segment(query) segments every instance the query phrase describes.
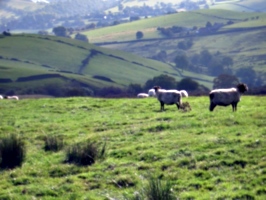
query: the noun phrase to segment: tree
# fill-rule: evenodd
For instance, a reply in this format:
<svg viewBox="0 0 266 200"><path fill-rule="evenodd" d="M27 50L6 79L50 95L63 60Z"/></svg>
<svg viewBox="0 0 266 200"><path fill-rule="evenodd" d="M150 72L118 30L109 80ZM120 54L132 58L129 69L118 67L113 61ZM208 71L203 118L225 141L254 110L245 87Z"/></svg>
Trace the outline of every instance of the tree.
<svg viewBox="0 0 266 200"><path fill-rule="evenodd" d="M192 91L197 90L197 89L199 86L198 82L195 81L190 78L184 78L178 83L177 84L177 89L180 90L188 90Z"/></svg>
<svg viewBox="0 0 266 200"><path fill-rule="evenodd" d="M207 28L211 28L212 26L212 25L209 21L207 22L205 27Z"/></svg>
<svg viewBox="0 0 266 200"><path fill-rule="evenodd" d="M253 86L255 82L256 78L256 73L252 67L243 67L245 68L241 68L236 71L236 76L240 78L242 82L243 82L250 86Z"/></svg>
<svg viewBox="0 0 266 200"><path fill-rule="evenodd" d="M59 27L54 27L52 31L53 31L53 33L57 36L66 37L67 35L67 29L63 26L57 26Z"/></svg>
<svg viewBox="0 0 266 200"><path fill-rule="evenodd" d="M214 78L213 83L213 89L222 88L228 88L235 87L239 82L238 78L236 76L232 75L224 74L219 75L218 77Z"/></svg>
<svg viewBox="0 0 266 200"><path fill-rule="evenodd" d="M204 66L208 66L210 62L211 61L213 56L211 54L208 50L204 50L200 52L200 64L202 64Z"/></svg>
<svg viewBox="0 0 266 200"><path fill-rule="evenodd" d="M172 89L176 88L176 86L177 82L176 82L175 78L172 77L164 74L161 75L156 77L155 77L152 79L148 80L145 84L144 89L148 90L154 87L155 86L160 86L162 88L167 89L171 89L172 87Z"/></svg>
<svg viewBox="0 0 266 200"><path fill-rule="evenodd" d="M75 35L75 39L77 40L86 41L84 42L89 42L89 41L86 35L85 35L78 33Z"/></svg>
<svg viewBox="0 0 266 200"><path fill-rule="evenodd" d="M138 31L136 33L136 38L139 39L143 38L144 34L142 33L144 32Z"/></svg>
<svg viewBox="0 0 266 200"><path fill-rule="evenodd" d="M174 62L177 68L183 69L182 70L182 72L184 68L185 69L189 66L189 62L188 58L186 54L181 54L177 55L174 59Z"/></svg>
<svg viewBox="0 0 266 200"><path fill-rule="evenodd" d="M141 85L137 84L130 84L128 87L127 92L133 96L136 96L137 94L142 92L143 91L143 87L142 89Z"/></svg>

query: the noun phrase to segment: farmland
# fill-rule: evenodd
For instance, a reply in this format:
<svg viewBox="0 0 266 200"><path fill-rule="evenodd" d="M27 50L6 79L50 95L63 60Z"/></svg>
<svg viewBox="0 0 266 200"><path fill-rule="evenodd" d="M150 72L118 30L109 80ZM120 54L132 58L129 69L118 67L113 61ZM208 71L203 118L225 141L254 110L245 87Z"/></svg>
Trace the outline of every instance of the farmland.
<svg viewBox="0 0 266 200"><path fill-rule="evenodd" d="M265 186L266 174L265 146L266 147L265 110L266 104L265 97L244 95L238 106L238 111L233 113L231 107L216 107L213 113L208 110L209 102L207 96L183 98L183 102L189 102L192 108L190 112L178 111L175 106L166 106L166 112L160 112L160 104L155 98L139 99L109 99L81 97L69 98L58 98L24 99L17 101L0 100L0 115L1 119L0 133L1 139L11 133L17 135L26 143L26 159L22 166L14 169L1 171L0 199L27 199L31 198L44 199L86 199L101 200L114 198L119 199L126 199L124 196L133 197L134 192L141 192L147 185L147 181L151 175L162 181L170 181L173 195L181 199L254 199L263 200L266 196ZM96 161L92 166L81 166L65 163L66 151L71 145L87 142L92 142L101 148L106 143L105 157ZM54 152L44 150L44 138L47 136L61 137L64 141L64 146L62 150Z"/></svg>

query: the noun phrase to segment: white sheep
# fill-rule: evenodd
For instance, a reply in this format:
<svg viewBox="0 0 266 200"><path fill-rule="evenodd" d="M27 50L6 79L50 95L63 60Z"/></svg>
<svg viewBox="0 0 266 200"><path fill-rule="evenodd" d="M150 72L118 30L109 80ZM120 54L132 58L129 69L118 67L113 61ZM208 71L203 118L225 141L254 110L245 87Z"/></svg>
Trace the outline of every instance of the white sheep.
<svg viewBox="0 0 266 200"><path fill-rule="evenodd" d="M154 86L154 88L157 98L161 105L161 111L165 110L164 109L164 105L171 105L176 104L177 108L179 109L182 103L182 96L180 92L176 90L168 90L160 89L160 87L158 86Z"/></svg>
<svg viewBox="0 0 266 200"><path fill-rule="evenodd" d="M139 98L145 98L149 97L149 95L145 93L140 93L136 96Z"/></svg>
<svg viewBox="0 0 266 200"><path fill-rule="evenodd" d="M181 93L182 97L188 97L188 94L186 90L180 90L180 91L173 89L167 91L171 92L175 92L176 91ZM149 96L152 97L156 97L156 94L154 89L150 89L148 92ZM162 90L164 89L159 89Z"/></svg>
<svg viewBox="0 0 266 200"><path fill-rule="evenodd" d="M0 99L3 99L3 97L4 96L0 95Z"/></svg>
<svg viewBox="0 0 266 200"><path fill-rule="evenodd" d="M247 85L243 83L239 83L236 87L237 88L219 89L212 90L209 94L210 101L210 105L209 110L211 111L215 110L214 109L217 105L221 106L225 106L232 105L232 108L233 112L237 110L237 105L240 100L241 94L247 91L248 91L248 89Z"/></svg>
<svg viewBox="0 0 266 200"><path fill-rule="evenodd" d="M149 97L156 97L156 94L154 89L150 89L148 92Z"/></svg>

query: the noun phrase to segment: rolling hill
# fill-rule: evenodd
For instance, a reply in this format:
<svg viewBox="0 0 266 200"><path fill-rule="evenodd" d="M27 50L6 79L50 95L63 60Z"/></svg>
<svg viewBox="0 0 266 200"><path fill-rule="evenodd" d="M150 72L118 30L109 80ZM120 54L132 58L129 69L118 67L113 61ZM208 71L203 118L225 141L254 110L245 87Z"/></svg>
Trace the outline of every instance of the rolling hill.
<svg viewBox="0 0 266 200"><path fill-rule="evenodd" d="M60 88L60 85L68 85L82 87L89 91L93 91L98 88L108 87L112 86L122 88L127 87L130 83L143 84L149 79L162 74L166 74L173 77L178 81L186 76L197 77L199 82L207 87L211 87L212 81L212 77L204 76L200 77L196 74L182 74L170 65L164 63L134 55L126 52L98 47L94 45L72 39L52 36L46 36L23 34L18 35L6 36L0 36L0 47L1 51L0 60L0 88L2 93L14 90L20 93L37 93L40 89L49 87Z"/></svg>
<svg viewBox="0 0 266 200"><path fill-rule="evenodd" d="M248 67L254 69L262 84L266 84L266 68L265 59L266 51L265 47L266 13L250 12L240 12L225 10L206 9L197 11L185 12L141 20L106 28L98 29L88 32L84 32L92 42L100 46L125 51L148 58L152 58L162 51L166 52L168 58L166 62L173 62L176 55L180 54L180 49L177 47L180 42L188 40L194 41L192 47L182 52L186 54L191 59L196 54L200 54L203 50L207 50L213 54L220 54L233 57L233 64L232 69L234 74L238 69ZM158 31L158 27L168 28L175 26L179 26L186 27L188 31L193 29L193 27L197 27L198 32L190 31L190 34L181 34L171 37L167 37L163 35ZM199 30L206 27L207 22L214 24L221 24L220 28L214 32L200 34ZM141 39L136 39L136 31L141 31L145 36Z"/></svg>

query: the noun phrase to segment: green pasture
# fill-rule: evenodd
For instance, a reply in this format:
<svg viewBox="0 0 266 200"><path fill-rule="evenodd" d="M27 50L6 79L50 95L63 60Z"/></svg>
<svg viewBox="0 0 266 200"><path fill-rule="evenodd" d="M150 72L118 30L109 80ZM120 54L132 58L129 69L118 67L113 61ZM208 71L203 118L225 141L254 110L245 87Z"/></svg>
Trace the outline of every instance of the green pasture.
<svg viewBox="0 0 266 200"><path fill-rule="evenodd" d="M169 181L172 186L172 191L177 199L195 199L199 200L212 199L249 199L264 200L266 196L265 184L266 176L266 162L265 158L266 142L266 123L265 116L266 100L264 96L250 96L244 95L239 103L237 112L233 112L231 107L216 107L213 112L208 111L209 101L207 96L183 98L183 102L188 102L193 110L186 112L177 109L175 105L165 106L166 110L161 112L159 103L156 98L136 99L63 98L22 99L18 101L6 100L0 100L0 137L2 138L10 134L17 134L26 144L26 159L21 167L10 170L1 170L0 199L91 199L95 200L118 199L129 199L124 196L133 197L134 192L140 192L146 187L149 177L154 177L162 181ZM105 158L97 160L92 166L81 166L65 163L66 155L66 149L75 144L87 141L93 142L100 148L106 143ZM64 148L57 152L44 151L44 139L47 136L61 137L64 141Z"/></svg>
<svg viewBox="0 0 266 200"><path fill-rule="evenodd" d="M52 36L45 36L26 34L16 34L9 37L0 36L0 49L2 49L0 63L0 78L11 78L14 82L17 78L45 74L60 74L65 77L69 78L91 85L98 87L114 86L121 87L125 87L132 83L143 84L149 79L162 74L168 74L179 80L183 78L176 69L169 65L164 63L132 54L125 51L122 51L99 47L95 45L72 39ZM112 83L93 78L93 75L104 76L116 82ZM213 82L198 81L203 84L210 84ZM33 86L42 85L42 79L38 84ZM12 83L13 87L17 84L18 88L20 84ZM192 73L191 76L198 76ZM78 75L79 71L83 74ZM34 82L28 82L29 85Z"/></svg>

